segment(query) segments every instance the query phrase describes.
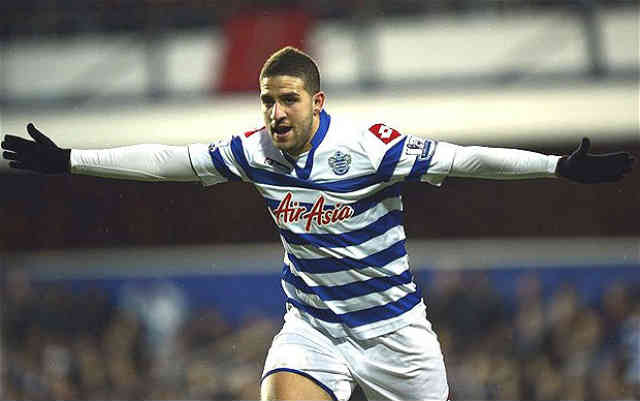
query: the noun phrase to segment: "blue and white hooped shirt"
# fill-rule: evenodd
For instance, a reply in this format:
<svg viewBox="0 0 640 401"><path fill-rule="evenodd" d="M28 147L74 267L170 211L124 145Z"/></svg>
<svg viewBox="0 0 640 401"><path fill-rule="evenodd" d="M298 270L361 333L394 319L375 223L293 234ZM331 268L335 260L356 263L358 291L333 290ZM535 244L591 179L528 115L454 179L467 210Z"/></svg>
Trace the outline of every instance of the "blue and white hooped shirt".
<svg viewBox="0 0 640 401"><path fill-rule="evenodd" d="M446 143L405 135L381 123L359 125L330 116L322 110L320 117L320 125L312 139L312 149L295 159L274 147L267 129L263 128L208 145L194 144L188 147L194 169L204 185L241 180L253 183L264 198L281 237L285 252L281 278L288 305L315 327L335 337L352 336L363 340L394 331L409 324L425 314L425 307L410 270L405 245L401 191L404 180L423 180L439 186L450 171L454 156L454 147Z"/></svg>

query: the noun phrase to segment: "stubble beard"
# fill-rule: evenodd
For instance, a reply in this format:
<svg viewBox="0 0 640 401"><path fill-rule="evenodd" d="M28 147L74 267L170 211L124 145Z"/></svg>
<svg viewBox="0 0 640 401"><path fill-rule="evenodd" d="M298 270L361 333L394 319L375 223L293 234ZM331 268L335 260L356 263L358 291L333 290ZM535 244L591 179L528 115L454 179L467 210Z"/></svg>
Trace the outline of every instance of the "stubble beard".
<svg viewBox="0 0 640 401"><path fill-rule="evenodd" d="M292 141L289 141L282 143L277 142L272 136L272 141L275 147L292 155L296 156L309 149L305 149L313 133L311 132L313 124L313 114L308 119L297 125L292 126Z"/></svg>

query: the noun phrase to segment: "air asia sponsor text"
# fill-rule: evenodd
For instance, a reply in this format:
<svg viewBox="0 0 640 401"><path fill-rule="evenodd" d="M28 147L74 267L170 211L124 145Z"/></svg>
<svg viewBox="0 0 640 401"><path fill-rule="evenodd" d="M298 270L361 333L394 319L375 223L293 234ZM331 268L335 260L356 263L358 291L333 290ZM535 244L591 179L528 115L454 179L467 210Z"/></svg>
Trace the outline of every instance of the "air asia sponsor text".
<svg viewBox="0 0 640 401"><path fill-rule="evenodd" d="M282 219L282 223L296 223L301 219L306 220L305 230L309 231L313 222L319 226L327 225L346 220L353 216L354 210L351 206L338 204L335 207L325 210L325 197L322 195L315 201L310 210L296 201L292 201L292 195L289 191L275 209L270 211L278 225Z"/></svg>

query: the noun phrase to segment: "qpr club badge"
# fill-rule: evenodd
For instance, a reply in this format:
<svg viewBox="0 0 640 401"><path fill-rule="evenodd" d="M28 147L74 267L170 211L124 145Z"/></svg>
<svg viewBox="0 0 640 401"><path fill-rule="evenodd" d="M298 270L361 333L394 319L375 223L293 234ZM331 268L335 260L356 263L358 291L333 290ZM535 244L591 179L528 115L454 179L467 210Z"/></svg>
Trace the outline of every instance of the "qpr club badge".
<svg viewBox="0 0 640 401"><path fill-rule="evenodd" d="M329 157L328 162L333 171L337 175L343 175L347 173L350 167L351 161L351 155L347 154L340 151L336 151L333 155Z"/></svg>

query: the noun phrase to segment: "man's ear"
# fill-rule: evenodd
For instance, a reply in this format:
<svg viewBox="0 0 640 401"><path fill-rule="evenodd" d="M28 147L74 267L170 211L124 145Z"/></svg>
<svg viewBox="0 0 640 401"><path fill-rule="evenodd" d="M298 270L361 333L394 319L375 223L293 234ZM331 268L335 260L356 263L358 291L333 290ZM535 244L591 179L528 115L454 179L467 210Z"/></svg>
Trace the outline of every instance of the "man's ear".
<svg viewBox="0 0 640 401"><path fill-rule="evenodd" d="M313 114L318 116L324 107L324 105L326 97L325 93L321 91L320 91L315 94L314 94L312 98L313 106Z"/></svg>

